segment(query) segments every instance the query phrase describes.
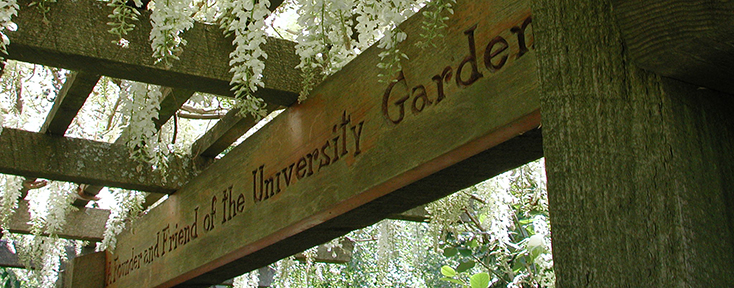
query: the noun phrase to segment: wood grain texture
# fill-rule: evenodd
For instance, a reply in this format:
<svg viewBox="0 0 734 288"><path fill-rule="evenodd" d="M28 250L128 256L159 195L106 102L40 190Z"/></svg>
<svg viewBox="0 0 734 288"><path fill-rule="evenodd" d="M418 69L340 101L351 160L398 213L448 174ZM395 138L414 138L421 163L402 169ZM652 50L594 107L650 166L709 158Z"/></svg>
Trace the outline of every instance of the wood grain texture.
<svg viewBox="0 0 734 288"><path fill-rule="evenodd" d="M228 148L251 128L255 126L258 122L250 115L243 117L239 116L239 109L232 109L221 119L192 145L191 150L191 155L195 157L198 156L213 158Z"/></svg>
<svg viewBox="0 0 734 288"><path fill-rule="evenodd" d="M102 240L105 229L105 225L110 214L109 210L88 208L80 208L69 213L66 218L67 223L58 234L60 238L81 240L98 242ZM28 201L20 199L18 208L8 221L8 227L3 227L12 233L31 234L30 215Z"/></svg>
<svg viewBox="0 0 734 288"><path fill-rule="evenodd" d="M733 283L734 248L732 234L732 169L733 147L732 96L653 74L628 61L631 51L622 40L612 1L588 0L535 0L533 8L536 24L537 53L543 121L543 142L553 236L554 265L558 287L727 287Z"/></svg>
<svg viewBox="0 0 734 288"><path fill-rule="evenodd" d="M542 156L538 130L540 119L529 2L501 1L459 1L444 38L436 47L422 50L414 46L422 19L418 15L401 26L410 35L400 48L411 59L403 63L402 79L396 75L398 81L380 84L377 77L378 49L370 48L341 70L314 89L308 101L292 106L139 220L135 226L119 235L116 251L107 251L107 283L109 287L204 287L263 266L389 216L429 202ZM262 194L265 180L272 189Z"/></svg>
<svg viewBox="0 0 734 288"><path fill-rule="evenodd" d="M115 36L107 32L110 9L104 2L90 0L60 1L49 5L51 10L44 16L34 9L20 9L19 14L12 19L20 28L16 31L7 33L12 42L8 49L8 58L28 62L74 70L83 70L113 77L227 96L233 94L230 90L229 53L233 50L232 39L224 38L222 31L216 26L197 24L182 36L189 42L184 48L179 60L169 69L160 65L154 65L149 39L151 25L146 11L136 23L136 28L125 37L130 42L128 48L122 48L113 43ZM264 86L255 94L270 103L289 105L295 102L300 88L300 73L295 68L299 61L294 49L294 43L269 37L267 44L263 45L263 50L269 55L263 75ZM24 0L17 3L24 8L32 1Z"/></svg>
<svg viewBox="0 0 734 288"><path fill-rule="evenodd" d="M0 133L0 147L5 148L0 150L0 173L10 174L28 177L90 184L161 193L170 193L178 189L190 179L198 171L193 166L193 162L178 157L170 163L168 175L164 177L159 171L154 171L145 163L130 160L128 149L124 146L82 139L60 137L14 129L4 128Z"/></svg>
<svg viewBox="0 0 734 288"><path fill-rule="evenodd" d="M81 71L76 71L70 73L67 77L55 100L51 110L41 128L40 133L47 133L49 134L63 136L71 123L100 79L100 75Z"/></svg>
<svg viewBox="0 0 734 288"><path fill-rule="evenodd" d="M734 5L733 1L705 0L613 0L615 15L621 27L621 32L630 57L639 67L653 71L658 74L700 86L734 94L734 55Z"/></svg>
<svg viewBox="0 0 734 288"><path fill-rule="evenodd" d="M63 287L70 288L99 288L104 287L104 270L105 252L97 252L74 258L69 268L64 274L63 283Z"/></svg>
<svg viewBox="0 0 734 288"><path fill-rule="evenodd" d="M17 254L11 251L6 240L0 240L0 267L22 268L26 267L21 263L19 258Z"/></svg>

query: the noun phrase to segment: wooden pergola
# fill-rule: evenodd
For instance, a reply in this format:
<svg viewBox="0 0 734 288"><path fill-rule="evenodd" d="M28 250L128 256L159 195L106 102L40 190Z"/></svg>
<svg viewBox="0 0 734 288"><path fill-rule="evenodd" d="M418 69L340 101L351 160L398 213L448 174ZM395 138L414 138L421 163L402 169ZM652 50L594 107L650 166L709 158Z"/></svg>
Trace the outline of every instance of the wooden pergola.
<svg viewBox="0 0 734 288"><path fill-rule="evenodd" d="M69 287L205 287L258 268L372 223L434 200L546 155L553 226L554 254L559 287L642 285L655 287L703 284L723 287L734 282L734 190L734 131L731 96L734 86L734 2L709 0L610 0L458 1L443 39L427 50L414 47L419 38L409 36L400 48L410 57L392 83L378 83L378 49L372 47L314 89L309 100L296 105L300 79L293 42L268 38L264 87L256 93L272 107L289 107L284 112L221 159L213 160L257 122L231 111L193 145L190 159L179 159L170 164L167 178L129 159L123 136L113 144L64 137L65 131L102 75L166 86L157 127L169 120L195 91L230 96L229 52L234 48L217 27L198 24L184 35L189 43L170 70L153 64L147 42L151 24L143 19L129 37L130 46L124 49L111 44L114 36L106 32L108 9L102 2L85 0L56 2L46 17L24 8L14 20L21 29L10 34L9 58L72 70L39 133L3 128L0 139L0 173L81 183L88 199L105 186L150 192L146 206L168 194L169 198L136 222L136 226L119 235L117 249L77 257L66 275ZM99 241L108 212L96 209L82 209L72 215L62 237ZM11 231L27 231L27 205L12 223ZM420 16L414 16L400 26L409 35L420 33Z"/></svg>

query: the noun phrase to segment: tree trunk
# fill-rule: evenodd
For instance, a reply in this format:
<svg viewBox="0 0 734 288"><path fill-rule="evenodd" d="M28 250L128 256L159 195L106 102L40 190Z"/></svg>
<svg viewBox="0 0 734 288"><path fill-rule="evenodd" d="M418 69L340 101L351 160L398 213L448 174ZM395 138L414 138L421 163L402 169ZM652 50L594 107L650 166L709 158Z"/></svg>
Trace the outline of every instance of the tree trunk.
<svg viewBox="0 0 734 288"><path fill-rule="evenodd" d="M734 283L734 219L732 211L734 207L734 119L731 112L733 96L671 80L640 69L630 62L609 0L534 0L533 19L541 88L541 109L543 120L543 141L546 164L552 225L554 256L558 287L727 287Z"/></svg>

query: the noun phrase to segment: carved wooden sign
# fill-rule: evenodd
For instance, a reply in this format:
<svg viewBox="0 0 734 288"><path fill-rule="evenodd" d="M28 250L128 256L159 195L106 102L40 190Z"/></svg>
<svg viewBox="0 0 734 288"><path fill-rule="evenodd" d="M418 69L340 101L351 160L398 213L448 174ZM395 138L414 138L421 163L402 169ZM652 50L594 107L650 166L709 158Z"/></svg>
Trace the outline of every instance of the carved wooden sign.
<svg viewBox="0 0 734 288"><path fill-rule="evenodd" d="M410 57L391 83L378 83L378 49L370 49L316 88L308 101L290 108L182 188L161 205L135 222L135 227L119 235L116 250L107 253L106 285L110 287L162 287L210 284L259 267L286 256L348 232L350 221L359 221L350 212L394 191L540 125L539 106L530 7L525 1L504 0L482 1L459 0L442 39L435 41L436 47L418 48L421 16L413 17L400 27L410 36L400 48ZM390 211L375 209L374 216L384 218ZM327 230L324 223L332 223Z"/></svg>

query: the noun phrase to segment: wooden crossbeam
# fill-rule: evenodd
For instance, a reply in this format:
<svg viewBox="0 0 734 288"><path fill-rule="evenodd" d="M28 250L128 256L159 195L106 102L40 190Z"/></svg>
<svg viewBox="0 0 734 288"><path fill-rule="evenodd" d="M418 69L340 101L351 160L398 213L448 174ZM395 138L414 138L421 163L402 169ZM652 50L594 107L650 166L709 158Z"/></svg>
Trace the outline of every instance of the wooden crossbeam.
<svg viewBox="0 0 734 288"><path fill-rule="evenodd" d="M178 60L169 69L160 65L155 65L148 38L151 28L148 12L144 12L139 21L135 22L136 27L126 38L130 41L126 49L114 44L115 36L107 32L111 8L103 2L91 0L76 1L60 1L50 5L50 12L43 14L33 9L21 9L13 20L19 27L17 31L7 33L11 41L8 58L28 62L74 70L82 70L113 77L227 96L233 94L230 90L229 53L233 50L232 39L223 37L222 30L212 25L197 24L183 35L188 42ZM295 52L295 43L274 38L269 38L263 49L269 55L263 75L264 87L255 93L267 102L282 105L289 105L296 102L301 80L300 72L294 67L300 62ZM22 7L27 7L31 0L22 0L17 3ZM275 8L281 1L273 1L271 7Z"/></svg>
<svg viewBox="0 0 734 288"><path fill-rule="evenodd" d="M211 128L192 145L191 153L194 157L199 156L211 158L215 157L228 148L250 129L258 123L250 114L245 117L238 116L239 109L232 109ZM276 107L274 110L279 109L283 107Z"/></svg>
<svg viewBox="0 0 734 288"><path fill-rule="evenodd" d="M88 96L92 91L100 78L99 74L90 73L83 71L76 71L70 73L57 96L50 112L41 128L40 133L47 133L49 134L63 136L74 118L77 114L85 102Z"/></svg>
<svg viewBox="0 0 734 288"><path fill-rule="evenodd" d="M109 210L88 208L82 208L69 212L66 219L66 224L58 234L60 238L81 240L90 241L101 241L104 237L105 225L110 214ZM29 205L27 200L20 200L18 209L10 218L8 222L8 227L4 227L12 233L27 234L31 234L30 215Z"/></svg>
<svg viewBox="0 0 734 288"><path fill-rule="evenodd" d="M370 48L314 89L310 100L289 108L158 206L139 219L135 228L119 234L116 250L108 252L106 285L110 287L169 287L178 285L198 287L217 283L373 223L391 215L431 201L542 156L542 140L540 136L540 103L529 1L502 0L482 1L459 0L442 39L435 48L423 50L414 46L423 18L410 18L400 27L410 35L399 47L411 59L402 63L403 71L386 83L378 83L379 48Z"/></svg>
<svg viewBox="0 0 734 288"><path fill-rule="evenodd" d="M613 0L614 12L621 27L621 31L631 58L641 68L653 71L660 75L729 93L734 95L734 22L734 2L713 0L694 1L684 0Z"/></svg>
<svg viewBox="0 0 734 288"><path fill-rule="evenodd" d="M0 173L10 174L33 178L41 178L79 183L86 183L144 191L162 193L170 193L177 190L191 178L196 172L191 161L177 158L170 163L167 175L163 175L158 171L154 171L145 163L130 160L127 147L113 144L82 139L60 137L14 129L4 128L0 134L0 169Z"/></svg>

